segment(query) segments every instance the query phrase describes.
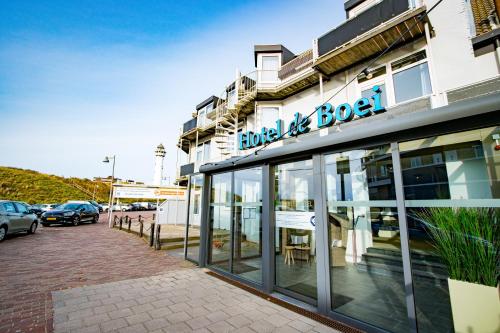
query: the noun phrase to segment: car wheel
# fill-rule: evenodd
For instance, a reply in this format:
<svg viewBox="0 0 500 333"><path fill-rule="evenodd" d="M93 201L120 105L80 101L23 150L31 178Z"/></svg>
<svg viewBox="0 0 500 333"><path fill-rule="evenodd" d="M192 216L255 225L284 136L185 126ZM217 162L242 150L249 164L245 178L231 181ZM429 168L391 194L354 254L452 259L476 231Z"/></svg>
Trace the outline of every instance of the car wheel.
<svg viewBox="0 0 500 333"><path fill-rule="evenodd" d="M34 234L36 231L37 227L37 223L35 222L34 221L31 225L29 231L28 229L28 234Z"/></svg>
<svg viewBox="0 0 500 333"><path fill-rule="evenodd" d="M73 222L73 226L78 226L80 223L80 219L78 216L74 218Z"/></svg>
<svg viewBox="0 0 500 333"><path fill-rule="evenodd" d="M7 228L6 226L2 226L1 228L0 226L0 242L4 240L7 234Z"/></svg>

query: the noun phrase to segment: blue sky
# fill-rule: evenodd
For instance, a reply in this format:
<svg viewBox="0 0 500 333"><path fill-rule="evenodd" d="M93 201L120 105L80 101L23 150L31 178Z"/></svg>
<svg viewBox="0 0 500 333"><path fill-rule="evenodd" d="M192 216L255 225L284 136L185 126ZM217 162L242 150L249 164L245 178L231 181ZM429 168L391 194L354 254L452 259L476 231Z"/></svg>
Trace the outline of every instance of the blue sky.
<svg viewBox="0 0 500 333"><path fill-rule="evenodd" d="M344 21L343 2L338 0L298 1L124 1L1 1L0 3L0 165L27 168L58 175L84 177L107 176L111 167L100 162L104 155L117 154L117 177L151 182L153 173L154 149L161 141L167 149L165 175L174 179L177 160L176 144L180 126L190 118L195 105L213 94L218 95L234 78L236 67L244 73L253 70L253 45L281 43L297 54L311 47L313 39ZM181 153L180 165L185 162Z"/></svg>

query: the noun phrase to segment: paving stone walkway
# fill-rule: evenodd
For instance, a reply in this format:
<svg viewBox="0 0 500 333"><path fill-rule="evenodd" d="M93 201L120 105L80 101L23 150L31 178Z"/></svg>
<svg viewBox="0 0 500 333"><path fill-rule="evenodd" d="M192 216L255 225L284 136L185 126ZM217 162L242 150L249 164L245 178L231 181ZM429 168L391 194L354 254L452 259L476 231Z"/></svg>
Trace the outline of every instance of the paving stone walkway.
<svg viewBox="0 0 500 333"><path fill-rule="evenodd" d="M192 267L192 265L176 257L151 249L136 236L108 228L106 223L80 225L76 227L58 227L40 228L35 235L21 235L10 236L0 244L0 333L16 332L49 333L53 328L53 319L51 291L58 290L155 275L184 267ZM100 219L105 221L105 215Z"/></svg>
<svg viewBox="0 0 500 333"><path fill-rule="evenodd" d="M51 292L54 303L54 332L59 333L108 332L131 333L154 332L209 332L213 333L226 332L339 332L319 323L206 274L202 269L192 268L178 270L155 276L126 280Z"/></svg>

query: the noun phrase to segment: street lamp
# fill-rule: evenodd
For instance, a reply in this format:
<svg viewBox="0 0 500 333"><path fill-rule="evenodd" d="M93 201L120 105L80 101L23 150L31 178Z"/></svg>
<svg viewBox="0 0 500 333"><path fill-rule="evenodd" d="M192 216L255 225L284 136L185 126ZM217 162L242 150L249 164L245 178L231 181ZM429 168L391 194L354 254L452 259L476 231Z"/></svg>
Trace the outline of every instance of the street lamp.
<svg viewBox="0 0 500 333"><path fill-rule="evenodd" d="M113 160L112 173L110 187L109 201L108 210L108 222L109 228L112 228L112 223L111 219L112 211L112 195L113 191L114 173L115 167L116 155L110 156L111 157L106 156L103 161L103 163L109 163L111 159Z"/></svg>

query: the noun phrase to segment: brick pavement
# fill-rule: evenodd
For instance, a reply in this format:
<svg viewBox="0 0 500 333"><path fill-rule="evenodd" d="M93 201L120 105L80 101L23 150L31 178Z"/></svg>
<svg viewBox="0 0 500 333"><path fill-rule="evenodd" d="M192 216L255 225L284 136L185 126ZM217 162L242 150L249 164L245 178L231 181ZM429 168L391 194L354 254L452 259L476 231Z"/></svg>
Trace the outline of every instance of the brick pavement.
<svg viewBox="0 0 500 333"><path fill-rule="evenodd" d="M156 252L147 247L143 241L132 235L108 229L106 223L86 224L76 227L60 227L40 228L35 235L12 235L0 244L0 262L2 266L0 270L0 332L52 332L52 306L51 291L154 275L192 265L175 257L166 255L165 252Z"/></svg>
<svg viewBox="0 0 500 333"><path fill-rule="evenodd" d="M207 332L211 333L228 332L285 332L289 333L300 332L338 332L330 328L250 293L204 273L202 269L183 269L145 278L133 279L53 292L55 333L110 332L126 333L159 332Z"/></svg>

